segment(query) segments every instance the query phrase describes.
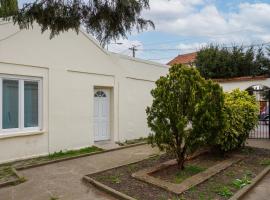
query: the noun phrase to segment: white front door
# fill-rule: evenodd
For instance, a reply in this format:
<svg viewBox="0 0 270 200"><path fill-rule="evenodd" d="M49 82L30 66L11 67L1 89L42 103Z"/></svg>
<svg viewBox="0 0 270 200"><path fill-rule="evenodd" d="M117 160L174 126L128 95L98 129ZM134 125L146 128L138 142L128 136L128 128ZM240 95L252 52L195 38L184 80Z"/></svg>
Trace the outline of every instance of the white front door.
<svg viewBox="0 0 270 200"><path fill-rule="evenodd" d="M110 140L110 90L108 89L95 89L94 92L94 141Z"/></svg>

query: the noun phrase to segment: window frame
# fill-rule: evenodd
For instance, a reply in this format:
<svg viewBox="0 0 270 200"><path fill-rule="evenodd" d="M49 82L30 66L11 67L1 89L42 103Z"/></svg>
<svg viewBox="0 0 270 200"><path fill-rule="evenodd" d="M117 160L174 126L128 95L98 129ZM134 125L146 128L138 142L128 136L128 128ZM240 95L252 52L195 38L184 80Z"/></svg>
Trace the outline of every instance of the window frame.
<svg viewBox="0 0 270 200"><path fill-rule="evenodd" d="M42 78L33 77L21 76L16 76L10 75L0 74L0 135L8 134L11 133L26 132L41 131L42 129ZM18 81L19 86L18 87L19 96L18 115L18 128L3 129L3 123L2 125L3 119L2 120L3 115L2 111L3 103L3 80L14 80ZM36 127L24 127L24 82L26 81L37 82L38 84L38 126Z"/></svg>

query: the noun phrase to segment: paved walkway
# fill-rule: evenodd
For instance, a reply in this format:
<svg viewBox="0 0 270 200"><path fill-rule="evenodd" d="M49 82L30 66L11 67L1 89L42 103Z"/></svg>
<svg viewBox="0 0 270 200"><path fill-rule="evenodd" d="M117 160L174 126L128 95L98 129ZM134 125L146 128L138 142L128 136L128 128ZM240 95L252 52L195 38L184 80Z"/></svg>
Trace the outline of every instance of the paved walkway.
<svg viewBox="0 0 270 200"><path fill-rule="evenodd" d="M247 141L247 145L250 146L260 148L270 149L270 139L248 139Z"/></svg>
<svg viewBox="0 0 270 200"><path fill-rule="evenodd" d="M244 200L269 200L270 198L270 173L267 174L257 185L242 198ZM249 141L248 139L247 145L250 146L261 148L263 148L270 149L270 140L265 139L261 140L257 139L250 139ZM270 158L270 155L269 156Z"/></svg>
<svg viewBox="0 0 270 200"><path fill-rule="evenodd" d="M258 185L253 188L250 192L241 199L246 200L269 200L270 198L270 174L269 174L265 177L264 177L262 181L258 183Z"/></svg>
<svg viewBox="0 0 270 200"><path fill-rule="evenodd" d="M85 157L48 165L20 171L20 172L27 180L26 182L19 185L0 189L0 200L51 200L51 197L57 197L61 200L112 200L113 198L106 195L89 186L82 182L82 177L87 174L105 170L106 169L114 167L132 162L141 160L148 157L153 154L158 153L158 151L147 145L138 146L130 148L106 153Z"/></svg>

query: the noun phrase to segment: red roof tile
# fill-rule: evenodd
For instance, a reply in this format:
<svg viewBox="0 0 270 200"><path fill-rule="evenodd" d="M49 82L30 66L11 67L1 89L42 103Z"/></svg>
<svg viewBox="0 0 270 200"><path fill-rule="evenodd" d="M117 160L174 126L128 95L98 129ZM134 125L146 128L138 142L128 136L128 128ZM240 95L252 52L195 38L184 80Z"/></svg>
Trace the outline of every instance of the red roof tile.
<svg viewBox="0 0 270 200"><path fill-rule="evenodd" d="M190 53L181 55L179 55L169 62L168 65L179 64L186 64L193 63L195 61L197 53L195 51L194 53Z"/></svg>
<svg viewBox="0 0 270 200"><path fill-rule="evenodd" d="M260 76L254 76L256 77L250 76L238 77L222 79L211 79L213 80L220 83L230 82L234 82L249 81L260 80L264 80L270 77L267 75L262 75Z"/></svg>

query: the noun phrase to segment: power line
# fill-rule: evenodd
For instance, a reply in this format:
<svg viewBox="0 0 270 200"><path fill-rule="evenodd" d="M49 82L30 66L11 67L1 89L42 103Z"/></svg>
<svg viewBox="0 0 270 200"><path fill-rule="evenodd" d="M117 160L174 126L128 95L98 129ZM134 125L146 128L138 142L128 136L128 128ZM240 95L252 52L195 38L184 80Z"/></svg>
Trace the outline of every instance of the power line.
<svg viewBox="0 0 270 200"><path fill-rule="evenodd" d="M160 48L144 49L136 49L139 51L180 51L184 49L185 50L195 50L199 49L199 47L197 48L181 48L183 49L179 48ZM270 42L264 42L266 43L255 44L247 45L243 45L227 46L223 46L223 48L227 48L240 47L246 48L251 47L262 46L269 45L270 43ZM207 46L206 44L205 46Z"/></svg>
<svg viewBox="0 0 270 200"><path fill-rule="evenodd" d="M212 34L197 36L193 36L196 37L201 38L206 37L210 37L211 40L211 36L213 38L219 38L221 36L228 35L236 33L246 31L250 31L247 29L241 29L243 30L239 30L225 33L217 34ZM172 40L160 42L144 43L144 46L149 46L154 45L165 44L170 43L181 42L186 41L195 40L195 38L186 38L188 39L176 40Z"/></svg>
<svg viewBox="0 0 270 200"><path fill-rule="evenodd" d="M156 61L168 59L171 59L173 57L171 56L172 57L168 57L158 58L154 58L148 59L146 60Z"/></svg>

